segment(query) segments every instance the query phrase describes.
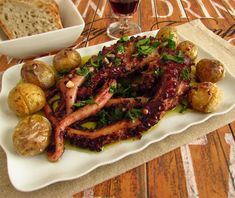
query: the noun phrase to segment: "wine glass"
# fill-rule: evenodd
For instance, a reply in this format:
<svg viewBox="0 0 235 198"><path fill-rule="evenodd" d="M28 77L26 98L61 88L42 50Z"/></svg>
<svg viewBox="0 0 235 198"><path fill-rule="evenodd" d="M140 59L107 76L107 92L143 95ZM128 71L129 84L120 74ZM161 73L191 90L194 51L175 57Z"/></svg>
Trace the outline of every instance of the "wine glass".
<svg viewBox="0 0 235 198"><path fill-rule="evenodd" d="M107 35L112 38L114 39L118 39L122 37L124 35L129 35L136 34L141 32L141 29L139 25L133 22L129 21L129 20L136 11L139 4L140 0L109 0L110 6L114 14L119 17L119 21L111 24L109 26L107 29Z"/></svg>

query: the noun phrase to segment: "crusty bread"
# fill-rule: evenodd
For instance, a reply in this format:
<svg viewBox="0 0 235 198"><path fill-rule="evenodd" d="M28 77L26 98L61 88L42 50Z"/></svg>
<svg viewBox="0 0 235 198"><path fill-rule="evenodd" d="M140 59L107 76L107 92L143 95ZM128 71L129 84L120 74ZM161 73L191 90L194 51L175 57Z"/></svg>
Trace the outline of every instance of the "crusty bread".
<svg viewBox="0 0 235 198"><path fill-rule="evenodd" d="M37 34L54 30L61 29L62 27L61 19L60 18L58 6L54 0L0 0L0 26L7 36L11 39Z"/></svg>

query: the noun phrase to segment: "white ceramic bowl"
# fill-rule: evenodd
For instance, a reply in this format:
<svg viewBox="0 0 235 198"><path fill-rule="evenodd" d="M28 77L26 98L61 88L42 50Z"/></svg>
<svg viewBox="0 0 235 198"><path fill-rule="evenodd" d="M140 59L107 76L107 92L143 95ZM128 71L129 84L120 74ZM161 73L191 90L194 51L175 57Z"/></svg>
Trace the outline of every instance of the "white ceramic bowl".
<svg viewBox="0 0 235 198"><path fill-rule="evenodd" d="M63 48L71 46L78 38L81 34L84 28L85 24L83 19L76 7L71 0L56 0L59 6L61 19L64 27L63 29L52 31L35 35L9 40L7 40L6 36L0 31L0 54L8 55L8 56L16 58L25 58L47 53L53 51Z"/></svg>

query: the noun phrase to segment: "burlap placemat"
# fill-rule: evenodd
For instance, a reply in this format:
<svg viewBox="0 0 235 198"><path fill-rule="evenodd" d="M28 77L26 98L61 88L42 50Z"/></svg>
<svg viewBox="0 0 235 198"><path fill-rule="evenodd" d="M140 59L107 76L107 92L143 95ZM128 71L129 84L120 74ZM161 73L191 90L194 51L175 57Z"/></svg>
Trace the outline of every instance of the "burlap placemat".
<svg viewBox="0 0 235 198"><path fill-rule="evenodd" d="M20 192L14 189L9 180L7 172L7 168L6 157L2 149L0 149L0 197L6 197L10 198L15 197L20 198L31 197L33 198L58 197L62 198L67 197L71 197L76 193L109 179L129 170L155 158L193 140L229 123L235 120L235 109L226 114L211 118L207 122L190 128L180 134L170 136L161 141L151 145L143 151L125 158L115 163L98 168L90 173L78 179L65 182L60 182L49 186L40 190L28 193ZM234 75L235 73L235 48L224 40L207 29L198 19L189 23L177 27L180 35L186 39L190 40L211 54L225 64Z"/></svg>

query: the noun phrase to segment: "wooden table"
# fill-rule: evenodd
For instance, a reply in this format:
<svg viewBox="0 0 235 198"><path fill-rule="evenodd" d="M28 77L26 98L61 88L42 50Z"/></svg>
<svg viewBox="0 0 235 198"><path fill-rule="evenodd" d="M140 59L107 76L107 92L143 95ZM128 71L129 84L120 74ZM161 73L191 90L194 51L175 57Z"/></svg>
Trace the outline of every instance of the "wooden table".
<svg viewBox="0 0 235 198"><path fill-rule="evenodd" d="M106 198L157 197L188 197L192 198L197 197L231 197L235 197L235 121L211 133L192 142L125 173L84 191L76 194L73 198L90 198L95 197ZM192 20L197 18L201 18L202 22L211 30L229 42L235 45L235 0L142 0L138 10L133 19L140 25L143 31L153 30L168 25L178 25ZM112 15L107 0L72 0L75 4L85 20L86 26L82 36L78 42L78 47L83 47L97 44L110 40L106 35L106 29L109 23L115 20ZM17 63L21 62L22 60L11 59L5 56L0 56L0 72Z"/></svg>

